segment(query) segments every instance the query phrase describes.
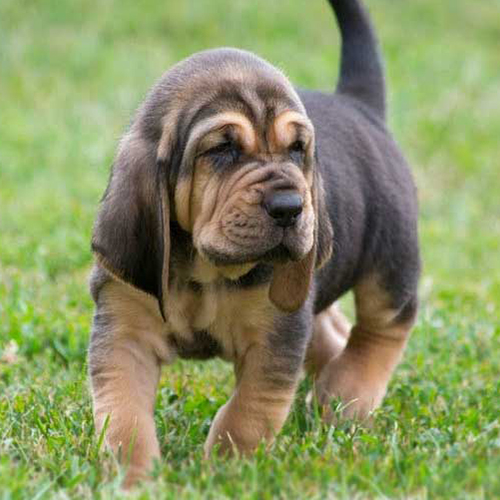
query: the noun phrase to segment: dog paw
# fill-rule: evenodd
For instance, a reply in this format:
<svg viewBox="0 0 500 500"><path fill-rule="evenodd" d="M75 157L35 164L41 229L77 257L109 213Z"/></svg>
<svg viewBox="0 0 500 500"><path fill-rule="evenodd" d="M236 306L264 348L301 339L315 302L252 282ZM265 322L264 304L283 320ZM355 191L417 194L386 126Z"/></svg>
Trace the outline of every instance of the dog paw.
<svg viewBox="0 0 500 500"><path fill-rule="evenodd" d="M322 410L322 417L326 423L334 423L339 417L364 421L368 419L373 411L381 404L386 392L388 378L385 370L365 363L361 360L351 356L347 350L337 358L331 359L324 367L320 373L315 385L315 389L317 400ZM337 399L341 400L341 406L338 412L332 409L332 402Z"/></svg>
<svg viewBox="0 0 500 500"><path fill-rule="evenodd" d="M244 422L244 417L239 419L237 413L232 407L230 401L219 409L212 424L204 446L204 452L206 459L215 451L220 455L231 456L250 453L258 444L259 436L253 436L252 429L246 429L239 424Z"/></svg>
<svg viewBox="0 0 500 500"><path fill-rule="evenodd" d="M148 468L141 466L129 466L126 471L125 476L121 484L121 488L126 491L131 490L140 483L144 481L150 480L151 478Z"/></svg>
<svg viewBox="0 0 500 500"><path fill-rule="evenodd" d="M286 412L281 411L279 417L279 424L274 429L270 423L272 416L240 406L236 400L232 399L219 409L213 422L204 446L205 457L207 458L215 451L220 455L232 456L249 455L253 453L262 442L272 443L276 434L286 417Z"/></svg>

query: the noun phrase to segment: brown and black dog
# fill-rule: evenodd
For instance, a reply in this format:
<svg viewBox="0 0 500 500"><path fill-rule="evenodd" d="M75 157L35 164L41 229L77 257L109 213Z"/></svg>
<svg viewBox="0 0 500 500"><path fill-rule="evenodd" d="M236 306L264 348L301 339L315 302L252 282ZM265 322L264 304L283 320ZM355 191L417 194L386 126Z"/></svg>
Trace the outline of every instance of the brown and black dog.
<svg viewBox="0 0 500 500"><path fill-rule="evenodd" d="M90 284L96 307L89 357L96 426L99 432L109 415L105 440L114 451L131 449L127 485L146 475L160 452L152 413L161 365L179 357L201 359L218 356L235 364L236 386L231 399L217 411L204 450L251 452L262 440L271 441L285 423L303 367L314 377L317 398L330 419L329 402L336 397L345 403L344 416L364 418L382 402L392 372L399 362L416 315L419 268L416 191L407 164L386 127L384 75L371 23L358 0L330 0L342 34L340 79L335 93L297 91L277 68L249 52L226 48L198 53L172 67L153 87L120 143L109 182L97 216L91 245L97 259ZM352 330L334 304L348 290L355 291L356 319Z"/></svg>

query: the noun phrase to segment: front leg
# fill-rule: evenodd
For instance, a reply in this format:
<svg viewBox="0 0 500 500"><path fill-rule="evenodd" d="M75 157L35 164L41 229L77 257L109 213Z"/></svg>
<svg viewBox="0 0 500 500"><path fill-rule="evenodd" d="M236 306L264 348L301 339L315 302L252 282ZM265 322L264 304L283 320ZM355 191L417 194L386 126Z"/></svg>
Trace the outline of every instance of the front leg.
<svg viewBox="0 0 500 500"><path fill-rule="evenodd" d="M385 395L390 377L401 358L416 314L416 299L414 295L403 301L398 308L395 300L380 284L378 280L372 277L355 287L356 311L356 323L353 327L346 347L340 356L333 357L316 374L316 393L319 404L323 406L325 420L332 420L332 414L330 404L333 398L339 398L344 406L342 412L343 416L364 419L369 416L370 412L380 405Z"/></svg>
<svg viewBox="0 0 500 500"><path fill-rule="evenodd" d="M306 324L299 321L286 334L287 326L282 325L283 332L272 334L265 342L252 344L236 362L236 387L230 399L217 413L205 444L205 454L209 455L213 447L217 446L219 453L224 454L236 451L243 454L250 454L263 441L271 443L280 431L287 417L294 398L304 358L306 343L309 335Z"/></svg>
<svg viewBox="0 0 500 500"><path fill-rule="evenodd" d="M161 344L157 342L159 324L149 309L148 299L121 283L108 282L99 293L89 352L89 371L91 380L95 425L97 433L101 433L106 422L105 437L107 444L126 467L125 487L129 487L139 479L146 477L153 467L154 460L160 457L160 453L153 415L156 390L160 373L160 364Z"/></svg>

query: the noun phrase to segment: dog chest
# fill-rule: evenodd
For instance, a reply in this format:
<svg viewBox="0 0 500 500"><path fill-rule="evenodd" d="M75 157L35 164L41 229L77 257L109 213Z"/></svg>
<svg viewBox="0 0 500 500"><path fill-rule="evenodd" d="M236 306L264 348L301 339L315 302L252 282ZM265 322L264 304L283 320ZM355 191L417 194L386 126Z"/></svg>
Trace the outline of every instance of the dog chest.
<svg viewBox="0 0 500 500"><path fill-rule="evenodd" d="M179 288L170 290L168 321L168 334L170 343L180 357L195 359L206 359L216 356L233 361L243 354L251 343L264 342L273 324L273 308L268 298L268 284L246 289L225 286L220 283Z"/></svg>

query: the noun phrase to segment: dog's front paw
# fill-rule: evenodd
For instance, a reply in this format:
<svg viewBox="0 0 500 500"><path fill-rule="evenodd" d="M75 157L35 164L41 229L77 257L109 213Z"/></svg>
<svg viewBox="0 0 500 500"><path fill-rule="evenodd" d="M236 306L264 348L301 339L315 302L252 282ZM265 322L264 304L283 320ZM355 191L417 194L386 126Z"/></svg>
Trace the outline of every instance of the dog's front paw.
<svg viewBox="0 0 500 500"><path fill-rule="evenodd" d="M324 420L329 423L334 423L338 416L356 419L363 421L369 417L372 411L380 405L385 395L388 381L390 375L382 367L371 364L346 350L338 357L330 360L321 371L315 385L316 397L322 409L322 415ZM339 412L333 412L332 403L335 399L340 399L342 406Z"/></svg>
<svg viewBox="0 0 500 500"><path fill-rule="evenodd" d="M219 409L213 422L208 436L204 446L205 457L208 457L214 449L221 455L248 454L255 450L264 437L262 430L259 425L252 425L247 415L243 414L231 400Z"/></svg>
<svg viewBox="0 0 500 500"><path fill-rule="evenodd" d="M151 479L150 470L149 468L142 466L136 466L132 465L127 468L121 487L125 490L131 490L143 481Z"/></svg>

